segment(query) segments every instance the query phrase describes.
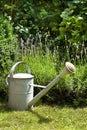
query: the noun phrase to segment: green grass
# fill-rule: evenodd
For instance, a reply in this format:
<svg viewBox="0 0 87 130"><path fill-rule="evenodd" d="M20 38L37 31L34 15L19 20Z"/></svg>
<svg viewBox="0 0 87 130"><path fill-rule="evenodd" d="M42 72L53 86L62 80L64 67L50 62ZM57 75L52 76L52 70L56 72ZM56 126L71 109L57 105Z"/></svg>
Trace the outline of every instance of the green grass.
<svg viewBox="0 0 87 130"><path fill-rule="evenodd" d="M6 104L0 104L0 130L87 130L87 108L79 108L75 109L71 107L65 106L62 107L58 106L40 105L36 107L33 108L35 109L28 111L13 111L8 109Z"/></svg>

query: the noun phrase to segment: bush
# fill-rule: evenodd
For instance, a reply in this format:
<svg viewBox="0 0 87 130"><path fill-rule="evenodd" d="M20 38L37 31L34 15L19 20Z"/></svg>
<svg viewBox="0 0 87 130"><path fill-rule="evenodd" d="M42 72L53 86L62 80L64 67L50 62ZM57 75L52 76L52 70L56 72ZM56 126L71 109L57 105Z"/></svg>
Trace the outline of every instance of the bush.
<svg viewBox="0 0 87 130"><path fill-rule="evenodd" d="M81 66L76 66L76 72L73 76L73 74L69 74L67 75L60 81L43 97L43 101L51 103L68 103L73 105L76 106L83 104L87 104L87 98L86 94L87 88L86 82L87 84L87 77L86 73L87 69L87 65L79 65ZM28 63L31 69L32 74L35 76L35 83L37 84L46 85L50 82L56 77L58 73L62 71L64 65L60 64L59 69L56 70L56 66L54 61L54 57L51 56L53 55L43 55L42 53L40 54L25 56L24 55L23 60L27 63ZM37 89L38 91L35 91L35 93L42 89Z"/></svg>
<svg viewBox="0 0 87 130"><path fill-rule="evenodd" d="M61 21L59 29L60 33L56 40L57 40L57 42L59 41L61 49L64 50L64 54L63 53L62 51L62 55L63 55L65 54L67 58L67 53L68 55L72 61L74 61L79 64L85 64L87 61L87 46L86 41L87 43L87 38L86 21L87 21L86 12L87 1L78 0L76 3L76 1L72 1L72 5L71 2L66 9L65 7L65 9L61 14L62 21ZM76 11L77 10L79 11Z"/></svg>
<svg viewBox="0 0 87 130"><path fill-rule="evenodd" d="M0 16L0 72L1 70L0 75L0 93L2 96L0 96L0 98L3 97L3 92L4 93L5 93L7 89L6 88L5 82L6 74L7 76L9 70L12 65L12 63L15 59L16 45L16 37L13 33L13 29L12 25L9 20L8 20L1 15Z"/></svg>
<svg viewBox="0 0 87 130"><path fill-rule="evenodd" d="M57 104L58 103L59 103L63 102L68 103L72 105L77 107L78 106L87 105L87 93L86 95L87 89L87 72L86 74L87 70L87 64L84 65L76 66L76 73L73 75L70 74L65 76L66 77L62 79L58 84L59 88L58 86L57 93L54 93L56 94L52 96L56 96L55 100Z"/></svg>
<svg viewBox="0 0 87 130"><path fill-rule="evenodd" d="M52 60L50 54L49 56L41 54L38 54L34 55L29 55L28 57L26 56L23 57L23 60L27 63L29 64L31 71L31 72L35 77L35 83L38 84L47 85L57 74L55 67L55 65L53 61Z"/></svg>

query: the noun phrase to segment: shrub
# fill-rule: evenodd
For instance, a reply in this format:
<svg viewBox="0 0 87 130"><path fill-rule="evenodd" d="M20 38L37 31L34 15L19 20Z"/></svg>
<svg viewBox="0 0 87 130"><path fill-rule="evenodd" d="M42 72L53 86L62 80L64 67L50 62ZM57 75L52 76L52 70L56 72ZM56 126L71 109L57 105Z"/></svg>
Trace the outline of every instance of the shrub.
<svg viewBox="0 0 87 130"><path fill-rule="evenodd" d="M62 12L60 16L61 16L62 20L60 24L59 30L60 32L59 36L57 38L57 42L60 41L59 44L60 42L60 47L61 47L63 51L64 49L64 54L63 53L62 51L62 55L66 54L65 55L67 56L67 51L68 53L68 54L71 60L77 62L75 63L81 64L83 63L84 65L87 61L87 46L86 41L87 43L87 38L86 34L87 36L86 23L87 19L86 14L86 8L85 8L87 4L87 1L83 1L79 0L76 2L77 1L72 1L72 3L68 4L68 7ZM77 10L79 11L76 11Z"/></svg>
<svg viewBox="0 0 87 130"><path fill-rule="evenodd" d="M28 57L26 56L23 57L23 60L27 63L29 64L31 71L31 72L35 77L35 83L38 84L47 85L57 74L55 67L55 65L53 61L52 60L51 56L49 54L49 56L41 54L31 55L33 54L29 55Z"/></svg>
<svg viewBox="0 0 87 130"><path fill-rule="evenodd" d="M75 74L71 74L67 75L60 81L44 96L43 101L51 103L68 103L73 105L76 106L83 104L87 104L87 98L86 94L87 88L86 82L87 84L87 77L86 73L87 69L87 65L79 65L81 66L76 66L76 72ZM57 69L56 71L56 66L55 64L53 55L44 55L41 53L42 54L38 54L34 55L32 54L28 56L24 56L23 59L24 61L28 63L31 69L32 74L35 76L35 83L37 84L46 85L50 82L56 77L58 73L62 71L64 65L60 64L59 66L59 70ZM35 93L42 89L37 89L38 91L35 91Z"/></svg>
<svg viewBox="0 0 87 130"><path fill-rule="evenodd" d="M62 102L62 101L70 104L74 106L78 106L85 105L87 104L87 93L86 95L87 87L87 72L86 74L87 70L87 64L83 65L82 67L82 65L76 66L76 73L73 75L70 74L65 76L58 84L58 86L59 86L57 90L57 94L55 94L56 98L55 99L57 103L58 101L58 103Z"/></svg>
<svg viewBox="0 0 87 130"><path fill-rule="evenodd" d="M0 72L1 70L0 75L0 95L1 93L3 97L3 93L7 90L5 87L5 82L4 78L5 80L7 73L8 75L8 70L9 70L12 64L12 63L15 59L15 54L16 48L15 50L16 42L16 37L13 33L13 29L12 25L9 20L8 20L1 15L0 16Z"/></svg>

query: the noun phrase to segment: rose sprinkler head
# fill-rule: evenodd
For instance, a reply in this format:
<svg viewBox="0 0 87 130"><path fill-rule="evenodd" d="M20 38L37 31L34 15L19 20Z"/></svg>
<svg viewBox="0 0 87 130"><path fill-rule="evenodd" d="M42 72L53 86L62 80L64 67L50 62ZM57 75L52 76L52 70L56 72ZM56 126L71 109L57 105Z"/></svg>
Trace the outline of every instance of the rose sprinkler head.
<svg viewBox="0 0 87 130"><path fill-rule="evenodd" d="M72 73L75 73L76 71L75 67L72 63L68 62L67 61L65 65L67 69L67 70Z"/></svg>

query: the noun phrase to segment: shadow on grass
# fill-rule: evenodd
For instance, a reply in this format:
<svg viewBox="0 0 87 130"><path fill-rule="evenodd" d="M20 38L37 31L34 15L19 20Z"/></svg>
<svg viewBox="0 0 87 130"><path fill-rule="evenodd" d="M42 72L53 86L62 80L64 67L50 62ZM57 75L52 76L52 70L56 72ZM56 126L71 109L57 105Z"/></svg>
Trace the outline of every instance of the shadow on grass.
<svg viewBox="0 0 87 130"><path fill-rule="evenodd" d="M37 117L38 117L39 121L38 119L38 123L41 123L39 124L44 123L48 123L52 121L53 120L47 117L45 117L40 114L38 113L40 112L37 112L31 109L31 110L28 111L30 112ZM6 103L0 103L0 111L1 113L5 113L15 111L8 108L8 104ZM18 112L19 112L19 111L18 110Z"/></svg>
<svg viewBox="0 0 87 130"><path fill-rule="evenodd" d="M39 124L44 123L48 123L52 121L52 119L45 117L43 117L43 116L39 114L40 113L32 110L29 111L33 113L32 114L36 115L39 119L38 123L41 123Z"/></svg>

